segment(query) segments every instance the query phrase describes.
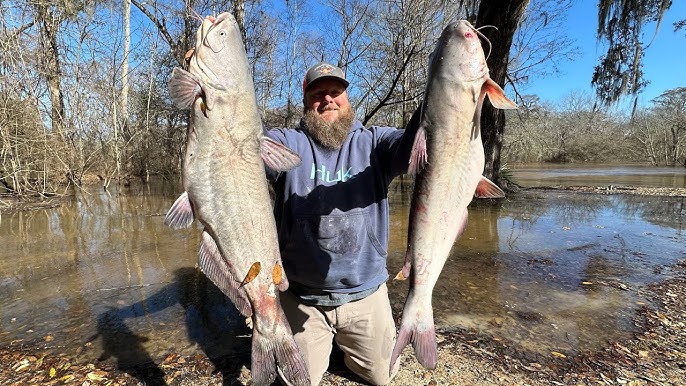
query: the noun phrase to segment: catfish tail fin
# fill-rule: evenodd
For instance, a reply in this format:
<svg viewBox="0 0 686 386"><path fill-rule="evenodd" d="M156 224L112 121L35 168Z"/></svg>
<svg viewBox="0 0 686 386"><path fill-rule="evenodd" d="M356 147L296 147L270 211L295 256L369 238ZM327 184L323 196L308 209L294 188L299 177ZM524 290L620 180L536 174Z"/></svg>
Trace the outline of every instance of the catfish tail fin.
<svg viewBox="0 0 686 386"><path fill-rule="evenodd" d="M297 386L307 386L311 384L307 367L300 350L292 337L292 333L283 315L282 316L283 323L267 322L267 326L263 325L265 319L257 318L253 334L252 345L251 372L254 386L270 386L276 378L278 367L282 376L286 378L290 384ZM259 331L265 327L270 331L269 336Z"/></svg>
<svg viewBox="0 0 686 386"><path fill-rule="evenodd" d="M403 319L399 330L399 334L394 347L391 358L391 369L399 357L404 347L410 342L413 346L417 360L422 366L428 369L435 369L437 362L437 347L435 329L432 309L430 305L427 307L421 306L415 310L417 312L409 312L403 311ZM413 315L413 319L405 316L408 315Z"/></svg>

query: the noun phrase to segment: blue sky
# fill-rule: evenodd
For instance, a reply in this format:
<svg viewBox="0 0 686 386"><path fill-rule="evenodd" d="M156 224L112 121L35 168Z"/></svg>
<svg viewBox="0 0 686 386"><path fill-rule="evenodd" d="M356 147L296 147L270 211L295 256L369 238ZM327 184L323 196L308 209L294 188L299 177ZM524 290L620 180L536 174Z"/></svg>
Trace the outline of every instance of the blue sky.
<svg viewBox="0 0 686 386"><path fill-rule="evenodd" d="M562 66L563 74L533 80L528 86L519 90L524 94L536 94L544 101L555 103L561 102L565 97L574 92L582 92L594 96L594 91L590 85L594 68L605 51L596 39L597 23L597 0L578 0L571 9L565 23L571 37L581 49L583 55L575 61ZM651 82L639 97L639 105L643 107L650 105L651 100L667 90L679 87L686 87L686 75L684 71L686 64L686 30L682 29L674 33L673 22L686 18L686 0L674 0L672 6L666 13L661 26L651 46L646 50L644 60L644 77ZM655 32L654 24L644 29L646 37L643 42L648 42ZM620 106L628 105L627 101L621 101Z"/></svg>

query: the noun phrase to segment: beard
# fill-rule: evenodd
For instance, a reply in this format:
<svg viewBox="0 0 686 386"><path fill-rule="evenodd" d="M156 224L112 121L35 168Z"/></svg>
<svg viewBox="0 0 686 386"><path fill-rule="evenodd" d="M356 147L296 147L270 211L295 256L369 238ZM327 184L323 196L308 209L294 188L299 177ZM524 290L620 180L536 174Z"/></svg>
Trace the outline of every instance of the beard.
<svg viewBox="0 0 686 386"><path fill-rule="evenodd" d="M319 114L315 111L310 109L306 109L303 119L311 136L315 142L324 147L330 149L340 149L345 141L352 125L355 115L351 107L348 106L339 110L339 116L335 121L330 123L323 120Z"/></svg>

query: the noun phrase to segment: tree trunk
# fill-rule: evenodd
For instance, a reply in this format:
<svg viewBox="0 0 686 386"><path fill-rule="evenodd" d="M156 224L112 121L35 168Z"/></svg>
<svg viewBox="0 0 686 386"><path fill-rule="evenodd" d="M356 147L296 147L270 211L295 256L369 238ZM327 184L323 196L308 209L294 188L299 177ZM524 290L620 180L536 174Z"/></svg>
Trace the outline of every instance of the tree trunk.
<svg viewBox="0 0 686 386"><path fill-rule="evenodd" d="M129 87L129 66L128 62L131 42L130 27L130 0L124 0L124 41L122 65L121 107L121 114L122 136L124 140L124 154L125 162L124 164L126 173L132 172L132 145L131 140L133 135L129 123L129 105L128 101Z"/></svg>
<svg viewBox="0 0 686 386"><path fill-rule="evenodd" d="M48 86L51 104L51 122L53 132L58 134L61 139L65 140L64 123L64 102L61 85L61 72L57 39L57 32L59 24L59 20L50 12L48 3L40 2L36 2L34 6L36 11L37 20L40 30L40 43L43 50L43 63L45 76Z"/></svg>
<svg viewBox="0 0 686 386"><path fill-rule="evenodd" d="M246 52L248 51L246 34L245 19L245 0L234 0L234 10L233 14L238 26L241 33L242 40L246 50Z"/></svg>
<svg viewBox="0 0 686 386"><path fill-rule="evenodd" d="M477 17L476 27L490 25L497 27L497 30L490 28L486 28L481 31L493 45L487 61L491 78L502 87L505 83L508 67L509 54L515 32L521 18L529 3L529 0L493 0L489 1L481 1ZM505 116L503 111L494 109L490 103L484 103L481 115L481 130L486 158L484 175L498 185L503 184L500 177L501 155L505 123ZM489 48L488 43L483 42L485 52L488 56Z"/></svg>

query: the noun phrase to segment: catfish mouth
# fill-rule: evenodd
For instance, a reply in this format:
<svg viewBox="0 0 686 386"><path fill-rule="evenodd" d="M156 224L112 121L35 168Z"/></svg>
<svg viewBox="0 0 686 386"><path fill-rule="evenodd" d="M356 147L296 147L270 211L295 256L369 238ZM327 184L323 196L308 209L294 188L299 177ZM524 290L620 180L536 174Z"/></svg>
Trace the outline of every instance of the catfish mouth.
<svg viewBox="0 0 686 386"><path fill-rule="evenodd" d="M206 85L215 89L222 90L227 90L224 81L218 77L212 69L213 62L202 59L206 57L211 58L223 50L226 46L217 47L213 47L208 40L209 33L229 17L229 13L224 13L217 17L207 16L202 22L201 26L198 32L196 47L191 60L194 61L197 67L206 77Z"/></svg>

